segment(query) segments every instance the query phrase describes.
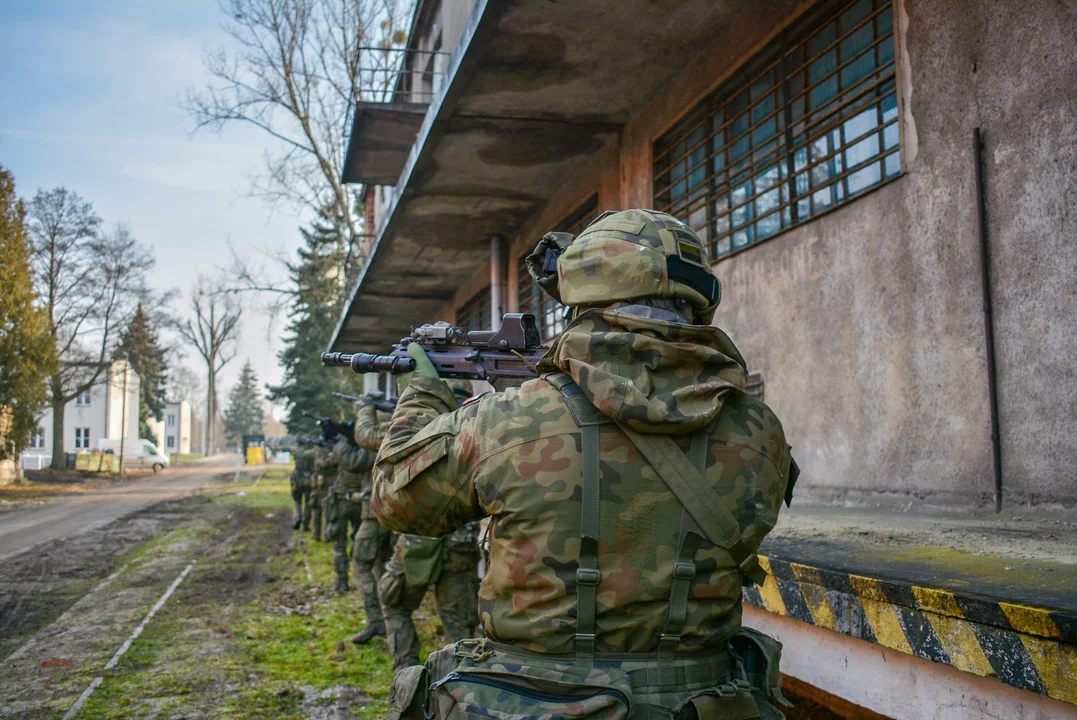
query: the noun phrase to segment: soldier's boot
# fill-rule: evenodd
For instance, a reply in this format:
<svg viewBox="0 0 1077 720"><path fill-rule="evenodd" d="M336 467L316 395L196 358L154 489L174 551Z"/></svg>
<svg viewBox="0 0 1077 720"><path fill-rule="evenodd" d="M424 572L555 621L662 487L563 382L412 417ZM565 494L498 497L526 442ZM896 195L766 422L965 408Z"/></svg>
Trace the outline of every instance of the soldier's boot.
<svg viewBox="0 0 1077 720"><path fill-rule="evenodd" d="M352 638L353 644L360 645L369 642L373 637L386 635L384 616L378 595L377 583L373 568L367 563L353 563L353 568L356 579L356 583L360 591L367 621L363 630Z"/></svg>
<svg viewBox="0 0 1077 720"><path fill-rule="evenodd" d="M351 642L356 645L362 645L367 643L374 638L386 635L386 627L384 621L380 619L376 622L368 620L362 631L351 638Z"/></svg>
<svg viewBox="0 0 1077 720"><path fill-rule="evenodd" d="M394 673L404 668L419 664L420 644L416 630L412 621L412 615L410 611L404 608L387 608L384 615L385 619L387 641L393 660L393 667Z"/></svg>
<svg viewBox="0 0 1077 720"><path fill-rule="evenodd" d="M350 591L349 581L347 576L340 576L338 575L335 588L336 592L345 593Z"/></svg>

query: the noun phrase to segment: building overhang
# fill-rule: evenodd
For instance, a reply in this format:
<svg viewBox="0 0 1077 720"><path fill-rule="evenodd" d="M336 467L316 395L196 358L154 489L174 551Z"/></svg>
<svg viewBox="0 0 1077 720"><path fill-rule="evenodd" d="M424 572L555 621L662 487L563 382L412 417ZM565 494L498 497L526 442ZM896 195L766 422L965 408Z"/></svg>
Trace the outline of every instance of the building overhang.
<svg viewBox="0 0 1077 720"><path fill-rule="evenodd" d="M656 3L651 0L593 0L587 3L552 3L547 0L479 0L451 60L445 82L432 100L400 174L373 244L370 258L350 296L329 348L335 352L376 351L406 335L412 326L431 321L461 285L490 260L489 237L513 237L587 161L617 140L622 127L641 108L649 104L713 36L716 26L752 10L747 0L685 0L675 3Z"/></svg>
<svg viewBox="0 0 1077 720"><path fill-rule="evenodd" d="M427 104L398 102L386 103L363 102L357 105L342 173L342 180L346 183L361 183L369 185L394 185L400 177L420 129L427 110Z"/></svg>

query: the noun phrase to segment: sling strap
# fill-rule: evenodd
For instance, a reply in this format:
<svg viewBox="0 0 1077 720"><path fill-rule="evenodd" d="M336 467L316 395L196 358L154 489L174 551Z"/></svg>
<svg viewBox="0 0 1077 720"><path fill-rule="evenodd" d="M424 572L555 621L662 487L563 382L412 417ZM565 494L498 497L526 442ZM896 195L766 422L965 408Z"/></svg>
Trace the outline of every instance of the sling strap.
<svg viewBox="0 0 1077 720"><path fill-rule="evenodd" d="M682 633L687 617L687 603L692 581L696 574L695 553L698 548L700 536L695 523L685 508L682 507L680 523L677 539L677 551L672 580L667 618L658 643L657 653L659 660L671 660L680 642ZM708 430L700 430L693 434L689 454L692 464L703 473L705 467L709 435Z"/></svg>
<svg viewBox="0 0 1077 720"><path fill-rule="evenodd" d="M766 572L759 564L757 555L749 550L742 540L738 521L719 496L670 436L642 434L623 425L618 425L678 499L708 540L727 551L737 564L745 579L761 585L766 577Z"/></svg>

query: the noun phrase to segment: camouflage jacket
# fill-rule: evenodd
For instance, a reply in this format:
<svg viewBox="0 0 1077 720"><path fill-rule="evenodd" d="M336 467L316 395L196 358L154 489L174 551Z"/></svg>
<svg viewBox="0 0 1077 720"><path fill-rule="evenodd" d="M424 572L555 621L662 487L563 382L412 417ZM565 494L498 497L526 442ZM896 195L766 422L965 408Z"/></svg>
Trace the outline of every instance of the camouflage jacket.
<svg viewBox="0 0 1077 720"><path fill-rule="evenodd" d="M314 449L308 446L297 449L295 460L294 477L301 479L309 479L313 473L315 468L315 460L316 454Z"/></svg>
<svg viewBox="0 0 1077 720"><path fill-rule="evenodd" d="M361 493L365 487L369 488L370 482L370 475L373 464L375 453L356 446L341 437L337 441L333 448L333 453L338 461L337 474L333 489L339 493Z"/></svg>
<svg viewBox="0 0 1077 720"><path fill-rule="evenodd" d="M390 417L388 414L379 412L371 405L363 405L358 408L355 424L355 433L354 440L359 447L373 454L377 453L386 434ZM364 477L364 490L369 492L372 488L372 474L368 471Z"/></svg>
<svg viewBox="0 0 1077 720"><path fill-rule="evenodd" d="M338 471L339 461L332 448L319 445L317 448L315 458L315 472L321 476L321 481L320 486L323 488L332 488Z"/></svg>
<svg viewBox="0 0 1077 720"><path fill-rule="evenodd" d="M561 393L541 377L501 393L489 394L459 409L444 381L415 375L401 398L375 467L374 511L386 527L404 532L441 536L485 515L491 516L489 566L480 591L480 614L487 636L535 652L566 653L574 651L576 601L575 575L580 555L582 476L581 436ZM638 432L669 435L687 453L692 432L707 428L710 440L704 476L740 524L744 542L753 553L774 525L789 482L791 458L780 421L766 405L743 392L747 373L739 352L727 336L715 327L678 324L610 310L591 310L580 315L556 341L538 370L567 372L599 411ZM618 426L612 424L601 427L599 568L602 574L597 593L598 652L654 652L667 615L682 505ZM701 538L694 556L697 571L690 588L687 617L678 652L699 651L730 639L740 628L742 575L728 552Z"/></svg>

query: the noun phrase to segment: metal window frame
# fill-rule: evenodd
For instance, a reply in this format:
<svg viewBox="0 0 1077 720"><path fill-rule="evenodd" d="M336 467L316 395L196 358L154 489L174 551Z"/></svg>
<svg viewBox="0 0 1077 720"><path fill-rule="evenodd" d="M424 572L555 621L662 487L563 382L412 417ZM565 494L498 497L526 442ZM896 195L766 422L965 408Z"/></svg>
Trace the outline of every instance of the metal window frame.
<svg viewBox="0 0 1077 720"><path fill-rule="evenodd" d="M687 221L701 235L714 261L722 260L823 215L900 177L904 172L904 125L899 71L901 47L897 20L901 0L872 0L865 16L843 30L839 23L842 16L863 0L824 0L781 31L737 71L693 106L652 144L653 206ZM872 108L876 113L874 126L852 138L846 137L846 123ZM848 150L876 137L874 154L852 166L846 166ZM849 178L874 166L879 179L851 192ZM868 56L872 58L872 67L854 80L843 80L844 73ZM872 34L862 46L845 51L843 44L870 25ZM811 92L836 81L837 91L811 107ZM812 64L823 59L832 52L835 65L812 79ZM833 35L823 47L812 49L809 43L833 25ZM887 149L885 132L897 124L897 143ZM773 192L774 205L760 211L757 201ZM894 116L886 119L883 102L892 97ZM757 138L756 131L774 122L773 133ZM776 215L777 227L761 229L760 223ZM897 168L887 171L890 157L901 158ZM774 181L760 189L761 181L774 171ZM734 159L730 154L738 144L746 145ZM890 41L890 57L884 61L885 42ZM888 30L880 23L890 13ZM769 86L757 88L761 80L769 80ZM739 235L746 238L742 245L736 245ZM719 244L727 247L719 256Z"/></svg>
<svg viewBox="0 0 1077 720"><path fill-rule="evenodd" d="M491 289L488 285L477 292L467 301L457 309L455 316L456 321L455 325L470 330L484 330L488 329L491 310ZM472 324L478 319L478 324Z"/></svg>
<svg viewBox="0 0 1077 720"><path fill-rule="evenodd" d="M547 297L542 289L534 283L526 267L525 258L532 251L528 250L518 257L517 272L517 306L519 312L529 312L535 315L543 341L550 341L562 331L567 323L560 317L564 306L552 298ZM599 213L598 204L598 193L594 192L556 223L549 231L569 232L574 235L579 235Z"/></svg>

